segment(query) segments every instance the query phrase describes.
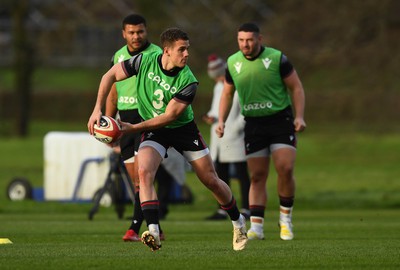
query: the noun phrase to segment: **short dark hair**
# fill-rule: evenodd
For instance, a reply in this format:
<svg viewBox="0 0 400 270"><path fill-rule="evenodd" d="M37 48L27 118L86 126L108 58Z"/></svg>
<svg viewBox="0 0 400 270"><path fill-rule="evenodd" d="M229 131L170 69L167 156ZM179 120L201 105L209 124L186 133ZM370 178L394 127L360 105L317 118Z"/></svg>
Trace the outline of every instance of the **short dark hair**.
<svg viewBox="0 0 400 270"><path fill-rule="evenodd" d="M238 32L242 32L240 31L247 32L260 33L260 30L257 24L252 22L248 22L243 24L238 28Z"/></svg>
<svg viewBox="0 0 400 270"><path fill-rule="evenodd" d="M162 47L167 47L171 45L172 45L173 42L180 40L189 40L187 33L178 28L174 28L176 27L172 28L169 28L164 31L160 36L160 39Z"/></svg>
<svg viewBox="0 0 400 270"><path fill-rule="evenodd" d="M144 24L142 25L146 26L146 21L144 17L140 15L136 14L131 14L129 15L123 19L122 25L122 29L126 28L125 27L125 25L135 25Z"/></svg>

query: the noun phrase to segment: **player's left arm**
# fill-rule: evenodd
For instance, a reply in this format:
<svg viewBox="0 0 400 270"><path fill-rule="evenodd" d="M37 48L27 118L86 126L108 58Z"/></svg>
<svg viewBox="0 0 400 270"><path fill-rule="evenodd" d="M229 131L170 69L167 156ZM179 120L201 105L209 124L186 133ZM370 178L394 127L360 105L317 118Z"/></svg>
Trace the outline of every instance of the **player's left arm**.
<svg viewBox="0 0 400 270"><path fill-rule="evenodd" d="M128 124L124 122L121 122L122 126L122 130L126 132L138 132L157 129L168 125L175 121L184 111L188 106L189 104L181 102L175 99L171 99L166 108L165 113L162 114L155 117L139 123L137 124Z"/></svg>
<svg viewBox="0 0 400 270"><path fill-rule="evenodd" d="M148 130L152 130L166 126L178 119L178 118L186 109L192 102L194 98L195 94L197 90L197 83L193 83L182 90L175 95L167 104L166 109L164 113L155 117L139 123L137 124L132 124L121 122L123 132L139 132Z"/></svg>
<svg viewBox="0 0 400 270"><path fill-rule="evenodd" d="M297 70L293 70L290 75L283 79L284 82L290 93L293 107L295 116L294 120L295 130L297 132L301 132L306 128L306 124L304 120L305 100L305 95L303 86L299 77L296 71Z"/></svg>

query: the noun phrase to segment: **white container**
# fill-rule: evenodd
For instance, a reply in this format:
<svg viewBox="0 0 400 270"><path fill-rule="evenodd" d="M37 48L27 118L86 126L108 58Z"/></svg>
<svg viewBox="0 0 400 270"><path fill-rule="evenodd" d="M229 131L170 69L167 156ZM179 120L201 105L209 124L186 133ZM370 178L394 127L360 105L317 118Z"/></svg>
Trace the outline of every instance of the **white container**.
<svg viewBox="0 0 400 270"><path fill-rule="evenodd" d="M109 157L112 152L111 148L97 140L87 132L54 132L47 133L44 139L44 200L56 200L69 201L74 199L79 200L91 200L95 192L104 185L110 168L110 164ZM83 173L80 184L78 189L78 180L81 169ZM86 163L85 169L81 166ZM101 162L96 162L100 160L104 160Z"/></svg>

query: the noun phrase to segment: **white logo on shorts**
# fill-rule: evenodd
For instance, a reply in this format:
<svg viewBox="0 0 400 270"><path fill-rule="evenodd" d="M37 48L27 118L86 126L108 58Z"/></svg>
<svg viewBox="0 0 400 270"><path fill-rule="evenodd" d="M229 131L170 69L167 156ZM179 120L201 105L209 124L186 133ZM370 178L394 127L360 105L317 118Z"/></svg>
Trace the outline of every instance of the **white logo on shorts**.
<svg viewBox="0 0 400 270"><path fill-rule="evenodd" d="M194 140L195 141L193 141L195 145L196 143L197 147L199 145L198 140Z"/></svg>

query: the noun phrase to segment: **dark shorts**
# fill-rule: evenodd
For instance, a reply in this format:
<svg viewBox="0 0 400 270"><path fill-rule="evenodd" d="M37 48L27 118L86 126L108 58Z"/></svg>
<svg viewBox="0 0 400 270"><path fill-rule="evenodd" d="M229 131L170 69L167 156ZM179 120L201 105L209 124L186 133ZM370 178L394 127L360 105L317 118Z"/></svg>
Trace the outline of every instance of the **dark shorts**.
<svg viewBox="0 0 400 270"><path fill-rule="evenodd" d="M166 149L165 150L165 153L159 153L165 155L162 157L166 157L166 150L170 147L174 147L177 151L185 156L189 160L193 160L200 156L204 156L204 153L208 153L208 147L197 127L194 121L192 121L187 124L183 126L176 128L162 128L150 131L146 131L142 133L141 145L152 145L154 142ZM159 148L159 152L161 152Z"/></svg>
<svg viewBox="0 0 400 270"><path fill-rule="evenodd" d="M120 141L121 155L123 160L125 161L135 156L135 153L137 153L140 143L140 133L126 133L128 134L124 134ZM124 122L128 122L134 124L141 122L141 118L139 114L137 109L133 109L135 110L125 110L119 111L120 119Z"/></svg>
<svg viewBox="0 0 400 270"><path fill-rule="evenodd" d="M245 137L246 155L254 153L263 149L268 148L272 145L278 144L291 146L295 148L297 141L293 121L293 114L290 107L289 107L284 110L273 115L261 117L245 117L246 124L245 127Z"/></svg>

